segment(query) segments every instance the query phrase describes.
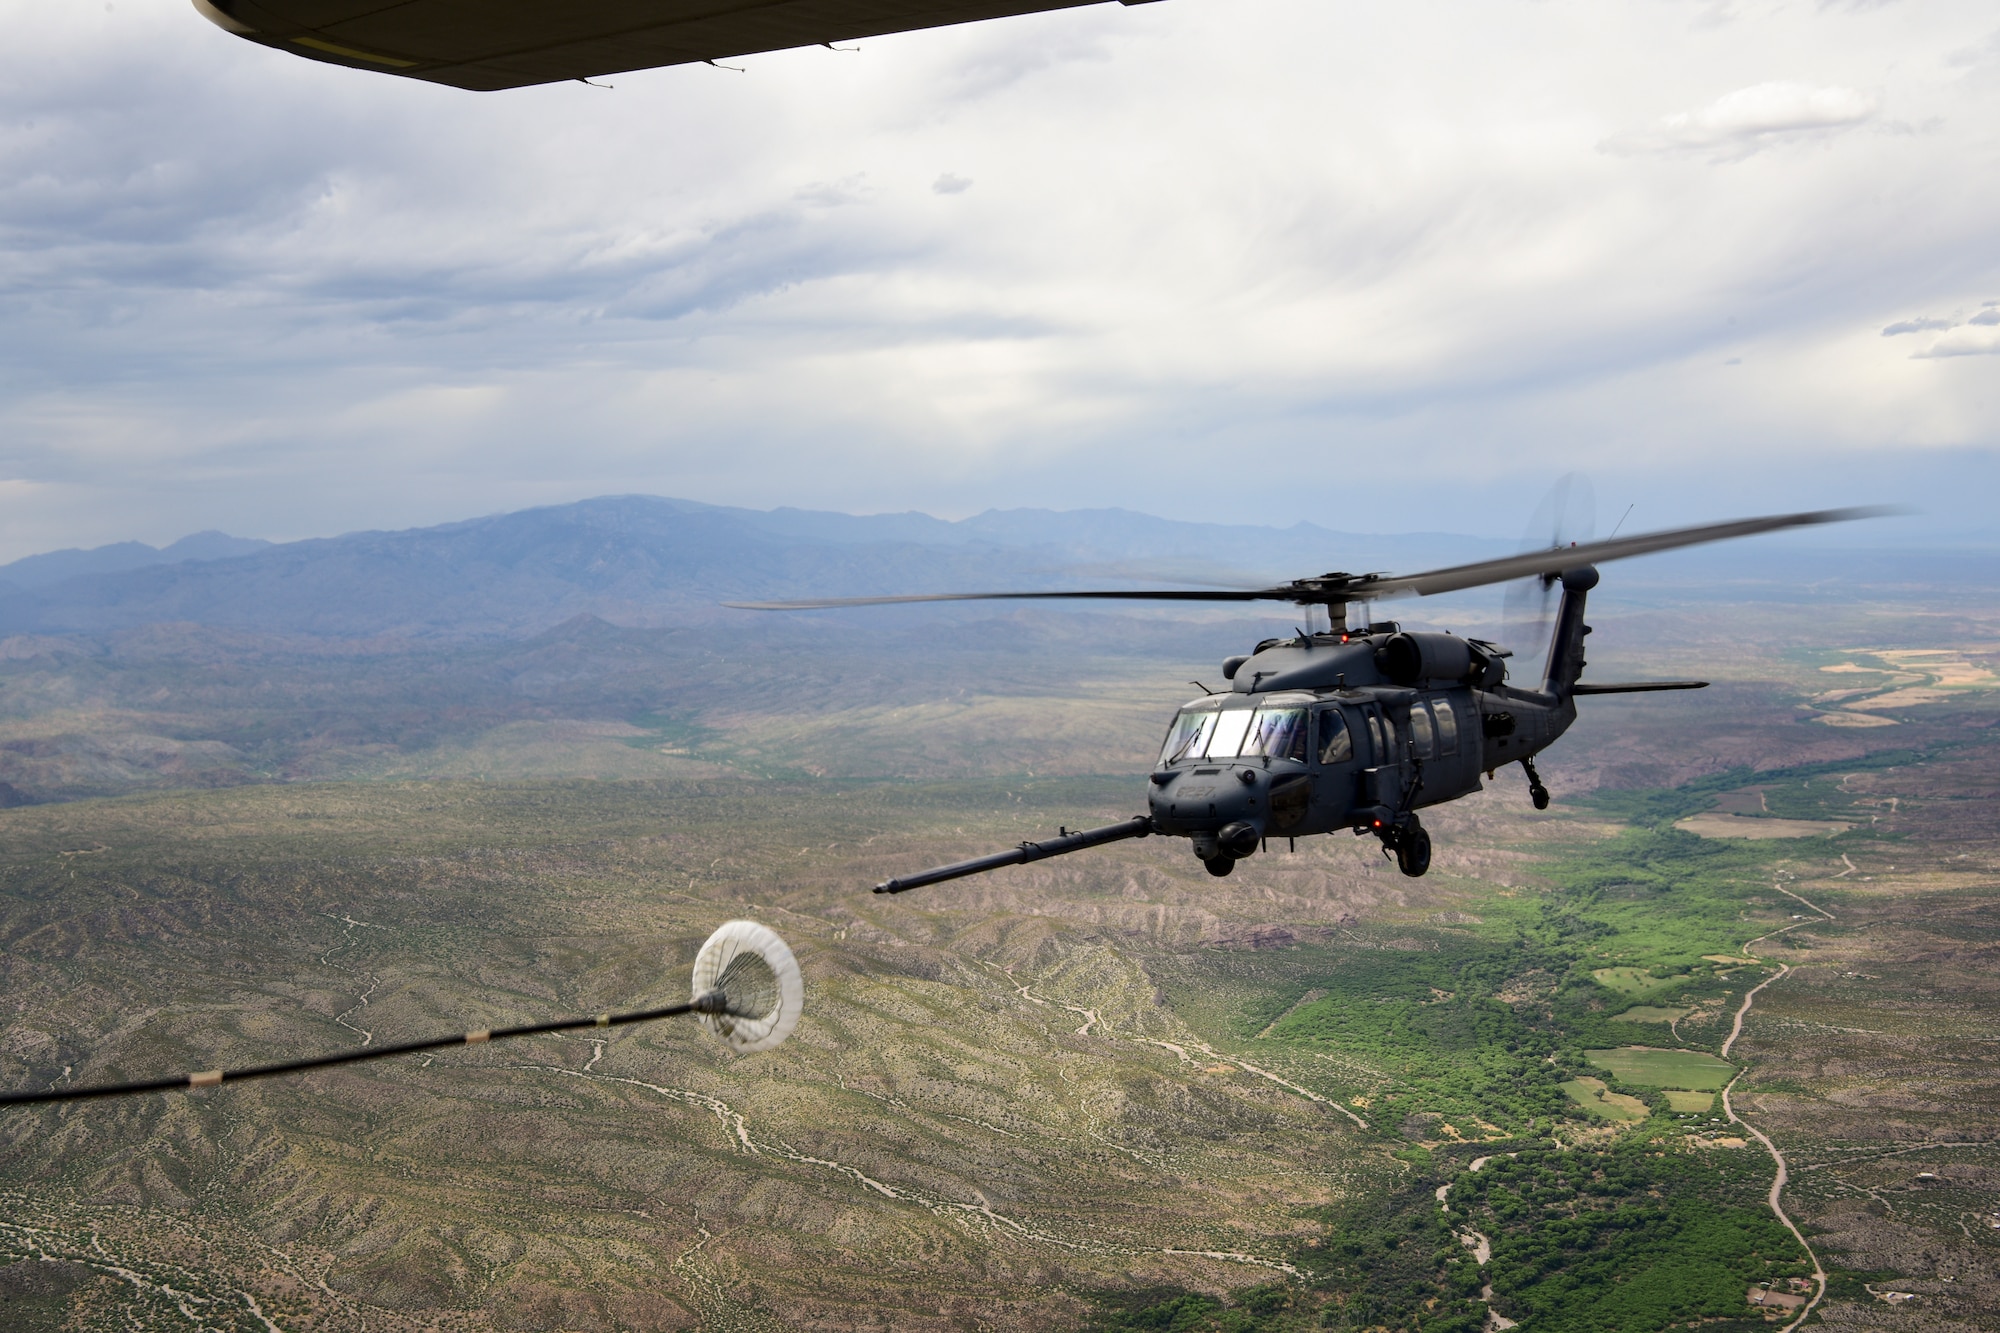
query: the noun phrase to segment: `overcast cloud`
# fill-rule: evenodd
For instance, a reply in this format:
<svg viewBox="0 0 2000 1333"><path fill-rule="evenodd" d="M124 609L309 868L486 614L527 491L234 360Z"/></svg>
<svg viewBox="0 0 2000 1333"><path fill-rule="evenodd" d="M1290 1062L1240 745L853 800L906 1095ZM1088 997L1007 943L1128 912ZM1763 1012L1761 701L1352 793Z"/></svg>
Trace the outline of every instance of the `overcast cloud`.
<svg viewBox="0 0 2000 1333"><path fill-rule="evenodd" d="M315 64L227 37L178 0L0 4L0 516L0 556L133 537L160 542L206 526L272 539L427 522L608 492L647 491L726 503L967 514L991 506L1120 504L1177 517L1512 533L1556 471L1589 469L1604 504L1660 523L1774 507L1905 498L1928 508L1924 532L1983 534L2000 437L2000 22L1989 3L1723 4L1655 0L1175 1L1109 6L744 60L745 73L699 66L483 96Z"/></svg>

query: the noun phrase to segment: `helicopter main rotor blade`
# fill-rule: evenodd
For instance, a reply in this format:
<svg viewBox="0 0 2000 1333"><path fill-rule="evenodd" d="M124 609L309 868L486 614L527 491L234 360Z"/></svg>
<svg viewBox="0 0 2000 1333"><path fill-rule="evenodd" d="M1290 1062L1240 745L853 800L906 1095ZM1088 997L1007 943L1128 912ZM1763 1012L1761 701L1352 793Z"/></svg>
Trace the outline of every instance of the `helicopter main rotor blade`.
<svg viewBox="0 0 2000 1333"><path fill-rule="evenodd" d="M794 600L769 602L727 602L722 605L737 609L764 610L798 610L959 601L1047 599L1103 599L1236 602L1263 600L1300 601L1298 591L1289 587L1252 590L1211 590L1197 589L982 592L970 593L899 595L867 597Z"/></svg>
<svg viewBox="0 0 2000 1333"><path fill-rule="evenodd" d="M1538 551L1404 576L1371 576L1350 586L1350 595L1367 598L1412 595L1428 596L1538 575L1558 575L1569 569L1678 548L1799 527L1849 521L1899 512L1892 507L1870 506L1767 516L1653 532Z"/></svg>
<svg viewBox="0 0 2000 1333"><path fill-rule="evenodd" d="M804 610L961 601L1114 599L1119 600L1238 603L1260 601L1280 601L1303 605L1333 605L1412 595L1427 596L1540 575L1553 576L1577 567L1705 543L1800 527L1847 521L1901 512L1891 507L1859 507L1767 516L1654 532L1537 551L1409 575L1332 573L1263 589L1182 589L977 592L723 603L730 608L756 610Z"/></svg>

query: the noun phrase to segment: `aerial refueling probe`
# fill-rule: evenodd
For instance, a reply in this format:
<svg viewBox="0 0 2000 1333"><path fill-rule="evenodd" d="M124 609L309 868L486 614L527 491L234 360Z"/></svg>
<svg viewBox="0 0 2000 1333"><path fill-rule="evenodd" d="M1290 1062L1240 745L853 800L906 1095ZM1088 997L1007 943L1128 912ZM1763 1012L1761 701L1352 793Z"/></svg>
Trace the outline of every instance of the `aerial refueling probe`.
<svg viewBox="0 0 2000 1333"><path fill-rule="evenodd" d="M874 888L875 894L894 894L1011 865L1026 864L1075 851L1119 841L1149 836L1155 831L1150 816L1136 816L1120 823L1091 830L1073 831L1062 829L1057 837L1039 841L1024 841L1013 849L885 881Z"/></svg>

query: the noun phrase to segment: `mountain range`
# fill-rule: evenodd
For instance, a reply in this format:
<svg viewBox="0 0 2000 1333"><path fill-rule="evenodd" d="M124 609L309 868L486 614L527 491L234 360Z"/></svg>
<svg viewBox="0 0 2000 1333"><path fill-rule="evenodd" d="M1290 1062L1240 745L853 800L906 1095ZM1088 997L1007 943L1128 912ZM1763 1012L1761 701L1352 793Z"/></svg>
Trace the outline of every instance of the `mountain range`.
<svg viewBox="0 0 2000 1333"><path fill-rule="evenodd" d="M249 633L327 637L484 638L538 633L580 614L638 627L706 623L745 614L720 607L731 600L1092 586L1251 586L1332 569L1411 571L1501 554L1514 544L1453 534L1361 535L1303 523L1281 528L1179 522L1121 510L995 510L956 522L915 513L862 516L793 509L761 511L651 496L615 496L400 531L374 531L278 544L206 531L158 549L135 542L32 556L0 567L0 634L106 634L157 624L192 624ZM1832 550L1769 541L1748 561L1739 545L1662 557L1620 569L1623 591L1722 585L1736 597L1854 596L1860 587L1959 580L1990 587L2000 582L2000 560L1990 555ZM880 611L872 624L894 623L900 612Z"/></svg>
<svg viewBox="0 0 2000 1333"><path fill-rule="evenodd" d="M1318 572L1332 559L1473 558L1493 545L1461 537L1357 537L1303 524L1285 530L1179 523L1124 511L995 511L957 522L916 514L857 516L801 510L754 511L650 496L619 495L436 526L275 544L205 532L157 551L137 543L36 556L0 568L0 633L92 634L181 621L250 632L346 637L383 635L469 637L533 634L582 613L636 626L712 621L728 600L1076 586L1079 579L1135 587L1190 579L1246 585L1282 575L1273 571Z"/></svg>

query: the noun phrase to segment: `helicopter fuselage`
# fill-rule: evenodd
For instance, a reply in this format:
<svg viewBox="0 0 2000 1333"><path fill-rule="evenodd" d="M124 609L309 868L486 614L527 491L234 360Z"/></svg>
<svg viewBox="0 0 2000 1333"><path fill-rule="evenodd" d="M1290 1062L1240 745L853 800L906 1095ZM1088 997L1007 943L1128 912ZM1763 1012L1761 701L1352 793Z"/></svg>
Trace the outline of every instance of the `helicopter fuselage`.
<svg viewBox="0 0 2000 1333"><path fill-rule="evenodd" d="M1159 834L1189 836L1205 861L1223 852L1216 837L1231 826L1254 828L1256 836L1238 832L1233 845L1248 851L1266 839L1392 827L1413 812L1480 790L1482 773L1532 756L1556 740L1576 718L1573 699L1499 684L1489 690L1450 680L1401 685L1381 678L1374 661L1390 634L1348 638L1326 634L1267 646L1249 660L1268 670L1282 664L1276 688L1239 689L1203 697L1183 707L1152 780L1149 810Z"/></svg>
<svg viewBox="0 0 2000 1333"><path fill-rule="evenodd" d="M1488 642L1439 633L1406 633L1393 623L1268 641L1223 665L1232 687L1189 702L1176 716L1150 780L1149 813L1155 833L1187 837L1212 873L1223 874L1274 839L1338 832L1373 833L1400 855L1421 836L1426 866L1429 846L1415 812L1481 790L1481 774L1527 760L1559 738L1576 719L1573 687L1582 667L1583 600L1597 573L1587 567L1566 575L1564 599L1551 642L1547 677L1538 690L1507 685L1504 650Z"/></svg>

